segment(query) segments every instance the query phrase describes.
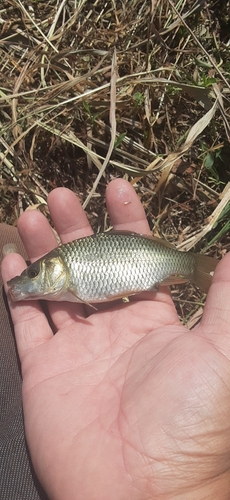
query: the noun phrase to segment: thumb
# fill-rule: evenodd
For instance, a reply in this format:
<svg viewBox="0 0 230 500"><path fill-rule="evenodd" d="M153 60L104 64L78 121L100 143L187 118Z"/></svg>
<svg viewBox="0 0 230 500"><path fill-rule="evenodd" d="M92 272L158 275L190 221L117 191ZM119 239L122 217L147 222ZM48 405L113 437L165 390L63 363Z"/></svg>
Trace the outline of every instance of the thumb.
<svg viewBox="0 0 230 500"><path fill-rule="evenodd" d="M214 274L212 283L207 297L203 315L201 322L198 328L202 328L202 334L209 338L214 345L220 350L230 359L230 253L228 253L220 262L217 267Z"/></svg>

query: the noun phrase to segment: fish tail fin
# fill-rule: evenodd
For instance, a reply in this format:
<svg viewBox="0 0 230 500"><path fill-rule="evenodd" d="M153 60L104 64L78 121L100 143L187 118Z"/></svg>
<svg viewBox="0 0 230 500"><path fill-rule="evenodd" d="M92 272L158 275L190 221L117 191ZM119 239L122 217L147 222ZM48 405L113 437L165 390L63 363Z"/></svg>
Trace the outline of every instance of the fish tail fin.
<svg viewBox="0 0 230 500"><path fill-rule="evenodd" d="M192 277L192 282L201 289L204 293L208 293L208 291L212 281L212 277L215 269L219 261L215 258L200 254L193 254L193 256L195 260L195 269L194 273Z"/></svg>

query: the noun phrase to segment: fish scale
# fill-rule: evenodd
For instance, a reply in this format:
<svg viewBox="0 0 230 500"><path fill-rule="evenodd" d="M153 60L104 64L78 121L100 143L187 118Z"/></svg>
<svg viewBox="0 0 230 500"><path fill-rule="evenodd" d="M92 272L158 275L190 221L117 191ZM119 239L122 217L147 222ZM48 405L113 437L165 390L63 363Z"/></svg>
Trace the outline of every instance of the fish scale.
<svg viewBox="0 0 230 500"><path fill-rule="evenodd" d="M158 283L171 274L192 274L194 266L194 258L189 254L175 251L157 243L153 247L153 242L150 238L137 237L137 235L99 233L98 235L75 241L65 245L61 245L56 251L65 261L70 273L70 287L76 290L77 295L84 301L103 301L114 296L119 296L131 292L136 293L145 290L156 290Z"/></svg>
<svg viewBox="0 0 230 500"><path fill-rule="evenodd" d="M61 245L31 265L18 277L14 278L8 282L10 294L14 301L36 299L75 301L90 303L111 300L150 290L156 291L160 283L173 283L183 279L189 279L206 292L211 284L211 274L219 261L210 257L189 252L181 252L177 250L168 243L153 237L127 232L114 231L90 236Z"/></svg>

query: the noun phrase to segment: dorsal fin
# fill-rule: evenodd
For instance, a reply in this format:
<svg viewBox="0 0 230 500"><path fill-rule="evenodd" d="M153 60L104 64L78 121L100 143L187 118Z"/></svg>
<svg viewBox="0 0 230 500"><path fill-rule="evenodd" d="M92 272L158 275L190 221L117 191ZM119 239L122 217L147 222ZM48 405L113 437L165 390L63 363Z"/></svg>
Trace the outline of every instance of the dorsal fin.
<svg viewBox="0 0 230 500"><path fill-rule="evenodd" d="M155 237L155 236L142 233L137 233L133 231L125 230L116 230L112 229L102 234L108 234L108 235L112 234L123 235L133 236L139 238L145 238L155 242L171 249L172 249L176 250L175 246L167 241L158 237Z"/></svg>

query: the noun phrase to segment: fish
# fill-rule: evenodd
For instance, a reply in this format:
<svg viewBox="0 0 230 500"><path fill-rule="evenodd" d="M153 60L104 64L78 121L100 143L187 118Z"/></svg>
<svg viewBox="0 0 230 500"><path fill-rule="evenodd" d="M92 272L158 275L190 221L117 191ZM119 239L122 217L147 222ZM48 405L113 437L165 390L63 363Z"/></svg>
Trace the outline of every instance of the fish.
<svg viewBox="0 0 230 500"><path fill-rule="evenodd" d="M215 258L190 252L179 251L170 243L155 237L127 231L112 231L100 233L75 240L66 244L62 244L33 263L19 275L8 281L9 292L13 301L30 300L40 299L57 301L80 302L87 304L105 302L138 294L145 291L157 292L160 285L167 285L190 281L199 287L203 292L207 293L212 280L212 275L218 262Z"/></svg>

